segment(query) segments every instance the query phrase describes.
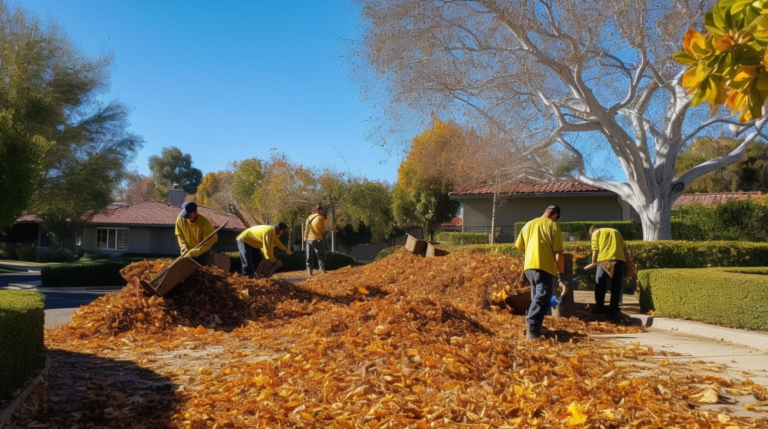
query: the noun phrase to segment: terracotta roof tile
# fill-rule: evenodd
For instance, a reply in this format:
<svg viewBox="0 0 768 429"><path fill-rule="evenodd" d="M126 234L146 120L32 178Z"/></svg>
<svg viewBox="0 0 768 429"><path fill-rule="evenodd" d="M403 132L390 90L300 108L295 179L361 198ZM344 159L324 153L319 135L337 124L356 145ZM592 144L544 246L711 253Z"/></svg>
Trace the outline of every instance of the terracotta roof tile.
<svg viewBox="0 0 768 429"><path fill-rule="evenodd" d="M520 182L503 185L499 191L503 194L530 194L553 193L578 192L603 192L603 189L582 184L575 181L555 181L553 182L537 184ZM492 186L488 185L480 187L452 192L449 195L474 195L493 194L493 190Z"/></svg>
<svg viewBox="0 0 768 429"><path fill-rule="evenodd" d="M684 194L677 199L673 204L672 208L677 209L684 205L693 204L699 204L705 206L713 206L726 203L730 201L738 200L755 199L760 198L764 195L760 192L723 192L721 193L692 193Z"/></svg>
<svg viewBox="0 0 768 429"><path fill-rule="evenodd" d="M459 226L463 226L463 218L457 217L455 217L450 220L452 221L446 222L441 224L442 227Z"/></svg>
<svg viewBox="0 0 768 429"><path fill-rule="evenodd" d="M141 225L174 226L181 208L166 203L158 202L142 202L133 205L121 204L110 204L105 211L94 216L90 222L91 224L128 225ZM202 206L198 206L199 213L211 220L214 227L220 226L229 215ZM233 216L225 229L236 230L242 230L247 227L237 218ZM16 222L33 222L38 219L33 215L27 215L19 218Z"/></svg>

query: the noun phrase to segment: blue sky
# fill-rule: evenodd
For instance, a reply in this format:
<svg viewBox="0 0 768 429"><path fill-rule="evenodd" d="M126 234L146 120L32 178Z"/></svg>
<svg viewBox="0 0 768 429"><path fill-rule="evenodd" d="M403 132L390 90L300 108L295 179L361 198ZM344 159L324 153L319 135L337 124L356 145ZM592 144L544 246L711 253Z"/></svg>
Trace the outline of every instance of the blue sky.
<svg viewBox="0 0 768 429"><path fill-rule="evenodd" d="M365 140L373 117L380 114L360 100L358 88L348 76L350 68L345 58L349 39L360 39L355 8L341 0L288 1L114 0L28 0L15 3L47 20L56 21L89 57L111 52L115 55L110 92L104 100L117 99L132 107L132 131L144 137L146 144L134 163L141 174L148 174L147 157L160 153L162 147L175 146L192 155L194 165L205 173L228 168L233 161L252 157L269 158L272 148L307 166L328 167L378 180L395 181L399 158Z"/></svg>

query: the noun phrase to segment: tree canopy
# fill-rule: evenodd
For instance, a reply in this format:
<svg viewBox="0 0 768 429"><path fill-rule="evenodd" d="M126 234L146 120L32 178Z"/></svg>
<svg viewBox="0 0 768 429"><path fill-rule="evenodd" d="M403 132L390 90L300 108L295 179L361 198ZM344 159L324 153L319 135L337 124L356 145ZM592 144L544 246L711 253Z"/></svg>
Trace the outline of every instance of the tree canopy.
<svg viewBox="0 0 768 429"><path fill-rule="evenodd" d="M711 119L709 108L691 108L691 96L682 85L684 70L673 58L682 34L703 21L705 9L715 2L692 2L688 0L654 0L618 3L612 0L573 0L556 2L535 0L491 1L358 0L363 21L363 41L358 48L365 94L383 94L386 116L379 125L413 129L413 118L423 118L432 113L469 124L496 146L495 153L506 161L504 177L534 180L571 179L617 193L639 212L646 240L671 238L671 204L698 177L741 159L765 121L742 123L743 144L724 156L709 159L676 176L675 164L680 150L698 136L728 132L729 114L718 110ZM554 171L558 163L544 162L554 150L566 151L576 158ZM606 165L619 166L627 180L621 183Z"/></svg>
<svg viewBox="0 0 768 429"><path fill-rule="evenodd" d="M398 180L393 189L393 216L404 227L418 226L423 228L425 235L432 238L439 225L453 218L458 210L458 203L450 200L448 193L452 191L456 180L451 166L461 162L466 142L464 130L455 124L434 119L430 128L413 139L410 150L398 169Z"/></svg>
<svg viewBox="0 0 768 429"><path fill-rule="evenodd" d="M768 191L768 145L762 141L754 141L747 146L745 159L712 172L697 179L687 188L686 192L707 192ZM709 159L715 158L731 152L741 144L741 140L724 137L716 138L702 137L694 140L692 144L683 151L678 158L677 165L678 172L682 172Z"/></svg>
<svg viewBox="0 0 768 429"><path fill-rule="evenodd" d="M195 194L199 185L202 180L202 172L198 169L193 167L192 154L184 153L177 147L172 146L162 148L160 155L153 155L149 157L149 168L156 186L155 194L156 200L167 200L169 196L169 192L175 182L188 194Z"/></svg>
<svg viewBox="0 0 768 429"><path fill-rule="evenodd" d="M101 104L98 97L108 89L109 67L112 61L111 55L89 58L79 50L55 24L42 24L39 19L21 8L12 9L5 2L0 2L0 95L0 224L10 225L23 210L33 211L44 219L48 227L62 232L63 219L79 219L81 215L104 208L109 203L112 191L124 172L124 165L141 147L142 139L128 132L128 110L120 103Z"/></svg>

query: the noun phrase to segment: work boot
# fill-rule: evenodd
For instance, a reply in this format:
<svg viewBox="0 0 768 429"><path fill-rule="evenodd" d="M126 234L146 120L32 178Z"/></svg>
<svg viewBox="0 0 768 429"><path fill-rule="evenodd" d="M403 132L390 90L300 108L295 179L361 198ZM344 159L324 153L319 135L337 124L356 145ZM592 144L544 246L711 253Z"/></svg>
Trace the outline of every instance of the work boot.
<svg viewBox="0 0 768 429"><path fill-rule="evenodd" d="M319 269L321 274L326 274L326 270L325 266L320 266Z"/></svg>
<svg viewBox="0 0 768 429"><path fill-rule="evenodd" d="M533 325L526 325L526 339L529 340L537 340L541 338L541 328Z"/></svg>
<svg viewBox="0 0 768 429"><path fill-rule="evenodd" d="M312 275L312 268L309 268L308 266L307 271L307 276L309 279Z"/></svg>

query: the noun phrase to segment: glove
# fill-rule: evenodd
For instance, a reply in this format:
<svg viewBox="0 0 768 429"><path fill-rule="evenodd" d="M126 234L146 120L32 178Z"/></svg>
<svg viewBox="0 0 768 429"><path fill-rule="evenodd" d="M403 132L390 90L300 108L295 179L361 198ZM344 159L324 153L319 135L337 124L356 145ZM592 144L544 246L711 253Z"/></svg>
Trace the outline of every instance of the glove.
<svg viewBox="0 0 768 429"><path fill-rule="evenodd" d="M273 257L270 260L270 262L274 264L275 263L277 262L277 258Z"/></svg>
<svg viewBox="0 0 768 429"><path fill-rule="evenodd" d="M561 285L562 284L566 283L565 274L563 273L558 273L558 281Z"/></svg>
<svg viewBox="0 0 768 429"><path fill-rule="evenodd" d="M285 253L290 256L291 255L294 253L289 249L287 249Z"/></svg>
<svg viewBox="0 0 768 429"><path fill-rule="evenodd" d="M597 263L590 263L589 265L585 266L584 270L591 270L597 267Z"/></svg>

